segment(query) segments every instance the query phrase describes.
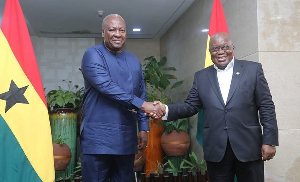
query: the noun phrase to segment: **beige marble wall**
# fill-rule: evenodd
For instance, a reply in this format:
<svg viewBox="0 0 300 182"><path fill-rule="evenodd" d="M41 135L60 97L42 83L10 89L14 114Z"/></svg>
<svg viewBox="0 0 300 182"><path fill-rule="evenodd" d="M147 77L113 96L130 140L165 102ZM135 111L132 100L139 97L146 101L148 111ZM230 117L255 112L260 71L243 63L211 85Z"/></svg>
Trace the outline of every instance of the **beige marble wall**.
<svg viewBox="0 0 300 182"><path fill-rule="evenodd" d="M258 34L259 38L259 51L272 51L299 52L300 48L300 35L299 37L300 29L300 0L291 0L287 1L277 0L265 0L263 1L258 1L258 20L259 30Z"/></svg>
<svg viewBox="0 0 300 182"><path fill-rule="evenodd" d="M279 139L280 145L277 149L277 154L273 161L267 162L265 167L266 171L266 182L296 182L300 181L300 121L298 108L300 105L300 97L298 93L300 89L300 83L299 70L300 64L299 60L300 54L300 0L294 0L285 1L277 0L265 0L263 1L258 1L258 28L259 62L261 62L264 68L265 74L272 92L276 108L279 130Z"/></svg>
<svg viewBox="0 0 300 182"><path fill-rule="evenodd" d="M300 177L299 173L300 169L300 130L299 113L298 109L299 105L300 97L297 93L300 88L300 82L298 74L300 65L299 61L295 58L300 56L299 52L278 52L268 51L259 53L260 62L263 63L265 75L268 80L270 88L272 92L273 98L276 108L279 131L279 139L280 145L277 149L276 157L271 161L266 163L266 181L275 182L283 181L287 182L300 181ZM288 62L284 60L289 60Z"/></svg>

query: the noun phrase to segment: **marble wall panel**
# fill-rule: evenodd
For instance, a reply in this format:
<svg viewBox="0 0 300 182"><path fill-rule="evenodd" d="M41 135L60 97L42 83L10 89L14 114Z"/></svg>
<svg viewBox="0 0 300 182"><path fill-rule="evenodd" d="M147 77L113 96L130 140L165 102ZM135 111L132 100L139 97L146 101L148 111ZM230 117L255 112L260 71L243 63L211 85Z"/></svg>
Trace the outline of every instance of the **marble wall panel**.
<svg viewBox="0 0 300 182"><path fill-rule="evenodd" d="M91 38L45 38L33 36L32 41L34 49L42 80L46 93L53 89L58 89L58 86L62 86L63 89L67 89L67 84L63 83L62 84L62 80L72 81L73 84L77 84L83 87L83 78L81 73L79 69L81 65L82 56L87 48L93 46L95 43L95 39Z"/></svg>
<svg viewBox="0 0 300 182"><path fill-rule="evenodd" d="M265 162L265 181L268 182L296 182L300 181L300 172L299 174L300 168L300 139L299 141L300 135L300 129L280 129L279 131L280 141L280 145L277 149L276 155L272 160Z"/></svg>
<svg viewBox="0 0 300 182"><path fill-rule="evenodd" d="M261 52L260 55L260 62L262 63L266 78L267 78L275 104L278 122L279 128L282 129L300 129L300 115L299 109L300 97L299 93L300 87L300 80L299 73L300 61L296 58L300 57L300 52Z"/></svg>
<svg viewBox="0 0 300 182"><path fill-rule="evenodd" d="M290 0L286 1L278 0L265 0L263 1L259 1L257 10L258 12L258 19L257 21L259 29L258 34L260 51L299 51L300 49L300 0Z"/></svg>

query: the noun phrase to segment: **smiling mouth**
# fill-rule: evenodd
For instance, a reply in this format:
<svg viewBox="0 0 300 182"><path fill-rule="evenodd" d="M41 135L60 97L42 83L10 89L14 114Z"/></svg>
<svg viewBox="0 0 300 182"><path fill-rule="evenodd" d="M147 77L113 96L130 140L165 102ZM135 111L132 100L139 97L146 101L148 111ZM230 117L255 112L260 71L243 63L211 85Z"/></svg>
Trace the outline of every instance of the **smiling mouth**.
<svg viewBox="0 0 300 182"><path fill-rule="evenodd" d="M117 43L118 44L122 42L122 40L112 40L113 43Z"/></svg>
<svg viewBox="0 0 300 182"><path fill-rule="evenodd" d="M221 62L225 61L226 59L226 57L222 56L224 57L218 57L217 60Z"/></svg>

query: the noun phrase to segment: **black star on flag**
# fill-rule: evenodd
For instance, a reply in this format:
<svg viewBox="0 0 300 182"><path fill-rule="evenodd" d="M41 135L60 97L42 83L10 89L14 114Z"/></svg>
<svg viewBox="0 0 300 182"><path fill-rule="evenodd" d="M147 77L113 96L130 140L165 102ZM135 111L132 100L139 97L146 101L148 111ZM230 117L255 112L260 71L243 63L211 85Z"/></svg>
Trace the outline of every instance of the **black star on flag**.
<svg viewBox="0 0 300 182"><path fill-rule="evenodd" d="M29 103L25 97L24 94L28 86L22 87L23 88L18 88L14 81L12 79L10 86L9 91L8 91L4 93L0 94L0 99L5 100L6 100L6 104L5 113L12 107L16 104L19 103L29 104Z"/></svg>

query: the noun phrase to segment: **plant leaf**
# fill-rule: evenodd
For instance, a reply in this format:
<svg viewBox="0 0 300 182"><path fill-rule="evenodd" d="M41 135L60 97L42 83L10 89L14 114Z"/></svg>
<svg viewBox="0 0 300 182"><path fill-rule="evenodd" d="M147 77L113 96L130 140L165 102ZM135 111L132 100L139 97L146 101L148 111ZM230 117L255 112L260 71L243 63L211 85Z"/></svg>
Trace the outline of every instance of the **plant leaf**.
<svg viewBox="0 0 300 182"><path fill-rule="evenodd" d="M176 79L178 78L174 75L169 74L165 74L164 77L168 79Z"/></svg>
<svg viewBox="0 0 300 182"><path fill-rule="evenodd" d="M173 84L171 88L171 89L176 88L182 85L183 84L183 80L181 81L179 81Z"/></svg>
<svg viewBox="0 0 300 182"><path fill-rule="evenodd" d="M161 58L161 60L159 62L160 67L162 67L166 64L167 60L167 59L168 58L165 57Z"/></svg>
<svg viewBox="0 0 300 182"><path fill-rule="evenodd" d="M174 67L164 67L163 70L166 71L176 71L176 68Z"/></svg>

